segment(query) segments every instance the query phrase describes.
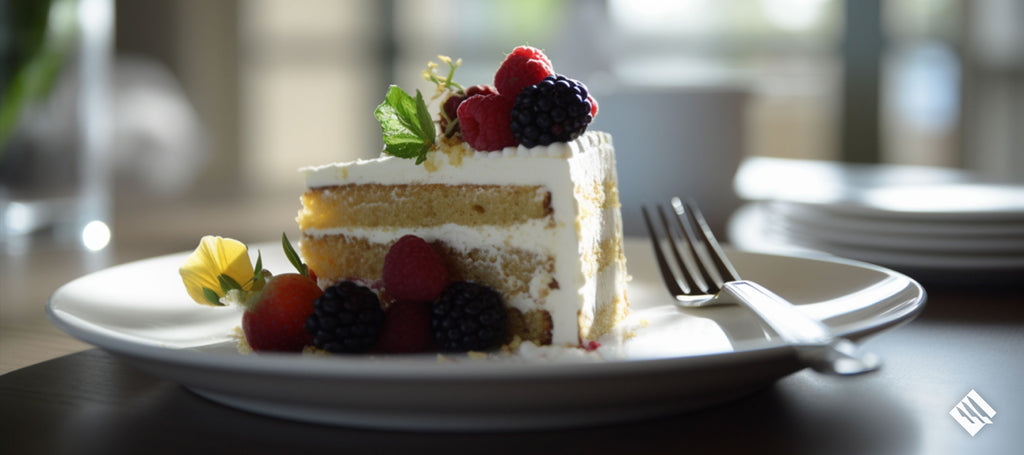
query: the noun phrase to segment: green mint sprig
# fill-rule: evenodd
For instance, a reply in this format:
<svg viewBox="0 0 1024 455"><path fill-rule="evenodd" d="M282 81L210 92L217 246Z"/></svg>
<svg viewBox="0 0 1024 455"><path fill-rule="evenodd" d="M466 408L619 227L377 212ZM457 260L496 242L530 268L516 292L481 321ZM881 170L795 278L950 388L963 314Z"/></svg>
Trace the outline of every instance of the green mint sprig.
<svg viewBox="0 0 1024 455"><path fill-rule="evenodd" d="M416 159L416 164L422 163L435 143L436 130L422 95L418 89L414 98L399 87L391 85L388 90L384 102L377 107L374 114L381 125L385 147L384 152L400 158Z"/></svg>
<svg viewBox="0 0 1024 455"><path fill-rule="evenodd" d="M421 92L417 89L415 98L396 86L392 85L388 90L384 102L377 107L374 114L381 125L385 147L384 153L401 158L416 159L417 166L426 160L427 153L435 147L436 129ZM439 60L448 66L447 74L438 74L437 70L439 65L430 61L426 70L422 72L422 77L436 86L436 90L431 99L445 98L452 94L464 94L464 88L454 80L454 73L461 64L461 59L453 61L450 57L439 55ZM458 119L448 118L442 107L440 115L447 121L449 131L444 132L447 137L451 131L457 125Z"/></svg>
<svg viewBox="0 0 1024 455"><path fill-rule="evenodd" d="M310 276L308 266L302 262L300 255L293 248L291 243L287 237L286 233L282 233L282 246L287 259L295 268L300 275Z"/></svg>

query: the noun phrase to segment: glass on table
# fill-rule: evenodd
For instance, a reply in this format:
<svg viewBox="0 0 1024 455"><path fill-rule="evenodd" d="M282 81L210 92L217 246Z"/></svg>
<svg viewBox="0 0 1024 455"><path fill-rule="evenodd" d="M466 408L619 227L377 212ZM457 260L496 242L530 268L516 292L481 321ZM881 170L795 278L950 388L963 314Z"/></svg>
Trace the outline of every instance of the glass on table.
<svg viewBox="0 0 1024 455"><path fill-rule="evenodd" d="M0 239L5 253L15 254L27 251L35 240L45 239L56 245L98 250L105 248L110 241L112 121L110 99L110 77L113 31L113 2L108 0L5 1L5 14L0 25L3 65L0 76Z"/></svg>

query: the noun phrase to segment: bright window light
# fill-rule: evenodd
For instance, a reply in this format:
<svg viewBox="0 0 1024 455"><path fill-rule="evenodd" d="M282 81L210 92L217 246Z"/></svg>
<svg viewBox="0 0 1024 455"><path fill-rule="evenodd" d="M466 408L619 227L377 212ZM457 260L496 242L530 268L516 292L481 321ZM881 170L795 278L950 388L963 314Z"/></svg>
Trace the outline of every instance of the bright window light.
<svg viewBox="0 0 1024 455"><path fill-rule="evenodd" d="M772 24L784 30L796 32L810 29L818 22L823 14L827 0L761 0L766 16Z"/></svg>

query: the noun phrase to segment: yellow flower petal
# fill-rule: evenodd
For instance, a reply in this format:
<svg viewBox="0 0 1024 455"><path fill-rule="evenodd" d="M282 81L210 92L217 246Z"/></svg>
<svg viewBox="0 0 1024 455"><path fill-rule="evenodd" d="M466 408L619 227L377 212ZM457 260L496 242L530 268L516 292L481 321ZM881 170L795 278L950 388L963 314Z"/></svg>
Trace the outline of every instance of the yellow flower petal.
<svg viewBox="0 0 1024 455"><path fill-rule="evenodd" d="M211 236L204 236L196 249L187 259L179 270L183 282L190 297L199 304L212 305L204 293L204 288L214 291L218 297L223 297L224 293L221 289L218 278L221 274L225 274L239 283L246 284L253 276L253 268L246 246L242 243L234 239Z"/></svg>

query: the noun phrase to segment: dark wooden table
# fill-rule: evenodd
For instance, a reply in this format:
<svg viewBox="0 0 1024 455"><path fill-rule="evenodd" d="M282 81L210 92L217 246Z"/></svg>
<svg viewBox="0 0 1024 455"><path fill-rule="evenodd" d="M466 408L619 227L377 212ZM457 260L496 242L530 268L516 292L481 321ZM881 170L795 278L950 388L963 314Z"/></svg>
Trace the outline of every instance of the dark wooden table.
<svg viewBox="0 0 1024 455"><path fill-rule="evenodd" d="M312 425L246 413L207 401L178 385L143 373L104 351L91 349L35 364L0 376L0 453L4 454L313 453L471 453L644 453L937 454L1010 454L1024 451L1024 288L1005 287L988 291L925 286L929 293L928 304L919 319L866 341L867 346L885 358L885 367L877 373L853 378L827 377L805 370L782 379L766 389L737 401L682 415L618 425L551 431L492 433L404 433ZM948 413L972 388L997 411L991 422L972 437Z"/></svg>

